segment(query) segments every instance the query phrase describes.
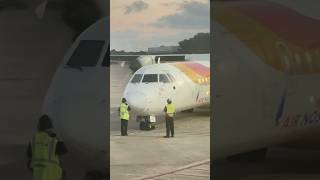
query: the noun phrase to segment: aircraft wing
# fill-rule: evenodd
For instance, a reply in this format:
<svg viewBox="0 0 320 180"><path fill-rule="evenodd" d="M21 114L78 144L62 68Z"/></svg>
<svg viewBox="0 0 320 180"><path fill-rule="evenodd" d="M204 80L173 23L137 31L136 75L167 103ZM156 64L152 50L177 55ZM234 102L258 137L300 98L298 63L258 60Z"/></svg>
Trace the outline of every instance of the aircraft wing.
<svg viewBox="0 0 320 180"><path fill-rule="evenodd" d="M113 64L117 63L115 64L121 63L121 66L124 67L124 64L127 63L129 64L130 69L134 72L143 66L151 64L154 64L158 62L159 58L161 63L166 62L172 62L185 61L186 54L163 54L143 55L135 54L133 55L110 55L110 63Z"/></svg>
<svg viewBox="0 0 320 180"><path fill-rule="evenodd" d="M185 61L185 54L154 54L156 55L151 54L149 55L110 55L110 59L113 61L130 61L135 60L139 57L146 56L152 56L156 58L154 59L158 59L160 56L161 61L171 62L174 61Z"/></svg>

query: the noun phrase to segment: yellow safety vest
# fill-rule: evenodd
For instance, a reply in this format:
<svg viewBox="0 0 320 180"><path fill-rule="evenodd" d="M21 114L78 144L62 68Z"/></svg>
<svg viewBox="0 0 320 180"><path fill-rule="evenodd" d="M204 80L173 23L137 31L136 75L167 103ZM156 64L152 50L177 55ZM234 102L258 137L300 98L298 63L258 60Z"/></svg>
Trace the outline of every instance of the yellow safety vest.
<svg viewBox="0 0 320 180"><path fill-rule="evenodd" d="M167 104L166 107L167 112L166 113L169 117L173 117L175 112L175 108L173 104L171 103L172 104Z"/></svg>
<svg viewBox="0 0 320 180"><path fill-rule="evenodd" d="M62 169L61 169L58 157L55 153L56 146L57 142L57 139L55 138L50 137L47 133L43 132L39 132L33 137L31 145L32 149L32 159L31 163L33 170L33 180L60 180L62 175Z"/></svg>
<svg viewBox="0 0 320 180"><path fill-rule="evenodd" d="M129 120L129 118L128 105L124 103L121 103L120 108L120 119Z"/></svg>

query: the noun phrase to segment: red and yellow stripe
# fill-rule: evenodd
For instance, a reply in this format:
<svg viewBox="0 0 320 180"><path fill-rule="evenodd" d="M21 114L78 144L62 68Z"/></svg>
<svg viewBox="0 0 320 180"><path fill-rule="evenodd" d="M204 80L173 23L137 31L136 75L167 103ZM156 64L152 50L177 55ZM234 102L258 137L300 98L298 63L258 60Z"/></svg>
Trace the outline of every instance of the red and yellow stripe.
<svg viewBox="0 0 320 180"><path fill-rule="evenodd" d="M174 66L176 67L189 77L194 83L201 84L209 84L210 82L210 68L203 65L199 63L189 62L185 62L183 63L175 63Z"/></svg>
<svg viewBox="0 0 320 180"><path fill-rule="evenodd" d="M320 38L319 34L320 30L320 21L303 15L282 5L270 2L244 1L239 1L235 2L216 2L213 4L214 10L214 19L235 35L261 59L272 67L281 71L286 71L292 74L316 74L320 73L320 53L319 49L320 45Z"/></svg>

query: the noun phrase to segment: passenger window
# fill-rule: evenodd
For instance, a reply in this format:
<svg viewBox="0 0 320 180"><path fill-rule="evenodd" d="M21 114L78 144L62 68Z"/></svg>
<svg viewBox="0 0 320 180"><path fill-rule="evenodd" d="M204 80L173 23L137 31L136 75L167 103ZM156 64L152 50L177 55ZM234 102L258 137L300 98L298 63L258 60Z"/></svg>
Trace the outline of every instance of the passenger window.
<svg viewBox="0 0 320 180"><path fill-rule="evenodd" d="M141 74L135 74L131 81L131 83L139 83L141 80L143 75Z"/></svg>
<svg viewBox="0 0 320 180"><path fill-rule="evenodd" d="M170 74L167 74L169 78L172 82L176 81L174 77Z"/></svg>
<svg viewBox="0 0 320 180"><path fill-rule="evenodd" d="M164 74L160 74L159 77L159 82L168 83L170 83L170 81L168 77Z"/></svg>
<svg viewBox="0 0 320 180"><path fill-rule="evenodd" d="M110 45L109 45L106 53L103 60L102 65L103 66L108 66L109 68L110 64Z"/></svg>
<svg viewBox="0 0 320 180"><path fill-rule="evenodd" d="M98 40L81 40L78 46L71 57L67 65L72 66L76 66L80 67L87 66L96 66L97 63L99 59L102 49L104 45L104 41Z"/></svg>
<svg viewBox="0 0 320 180"><path fill-rule="evenodd" d="M148 83L153 82L158 82L158 74L144 74L144 76L142 82Z"/></svg>

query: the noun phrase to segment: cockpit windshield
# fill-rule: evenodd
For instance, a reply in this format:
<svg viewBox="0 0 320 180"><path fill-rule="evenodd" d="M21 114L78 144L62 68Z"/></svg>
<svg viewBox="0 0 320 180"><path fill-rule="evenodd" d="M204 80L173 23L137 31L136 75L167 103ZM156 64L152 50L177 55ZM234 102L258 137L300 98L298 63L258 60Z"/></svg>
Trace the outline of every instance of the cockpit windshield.
<svg viewBox="0 0 320 180"><path fill-rule="evenodd" d="M167 75L171 81L171 82L175 82L176 81L174 77L172 77L174 76L168 73L167 74Z"/></svg>
<svg viewBox="0 0 320 180"><path fill-rule="evenodd" d="M135 74L131 81L131 83L139 83L141 81L143 74Z"/></svg>
<svg viewBox="0 0 320 180"><path fill-rule="evenodd" d="M144 83L152 83L156 82L169 83L174 82L176 81L172 74L166 73L168 74L135 74L131 80L130 82L133 83L140 83L142 81Z"/></svg>
<svg viewBox="0 0 320 180"><path fill-rule="evenodd" d="M142 82L147 83L154 82L158 82L158 74L144 74L144 76Z"/></svg>
<svg viewBox="0 0 320 180"><path fill-rule="evenodd" d="M164 74L159 74L159 82L168 83L170 83L170 79Z"/></svg>

